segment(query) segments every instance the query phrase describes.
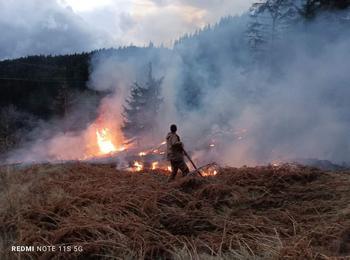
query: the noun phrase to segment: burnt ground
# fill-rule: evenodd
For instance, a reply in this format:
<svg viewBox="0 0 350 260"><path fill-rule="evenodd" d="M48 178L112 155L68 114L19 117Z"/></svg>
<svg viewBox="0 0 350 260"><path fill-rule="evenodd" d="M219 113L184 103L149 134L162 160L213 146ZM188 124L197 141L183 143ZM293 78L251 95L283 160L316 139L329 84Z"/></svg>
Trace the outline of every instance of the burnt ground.
<svg viewBox="0 0 350 260"><path fill-rule="evenodd" d="M73 163L61 165L39 165L18 169L7 167L0 169L0 259L7 259L118 259L327 259L331 257L345 257L350 255L350 172L326 172L313 168L291 165L258 167L254 168L224 168L216 177L198 178L180 178L171 183L167 183L167 176L162 172L129 173L117 171L107 165L93 165L81 163ZM73 245L83 247L83 252L12 253L10 249L12 245Z"/></svg>

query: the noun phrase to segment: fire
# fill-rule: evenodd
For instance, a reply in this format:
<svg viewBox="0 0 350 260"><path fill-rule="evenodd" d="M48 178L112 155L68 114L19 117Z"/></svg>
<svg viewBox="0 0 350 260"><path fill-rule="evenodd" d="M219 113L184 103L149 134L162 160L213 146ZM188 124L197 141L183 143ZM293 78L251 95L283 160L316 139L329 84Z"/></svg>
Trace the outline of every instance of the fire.
<svg viewBox="0 0 350 260"><path fill-rule="evenodd" d="M156 170L158 168L159 164L159 162L153 162L152 165L152 170Z"/></svg>
<svg viewBox="0 0 350 260"><path fill-rule="evenodd" d="M107 154L112 153L118 151L118 150L112 142L111 140L109 128L104 128L101 130L97 130L96 132L97 140L101 155L102 154ZM123 149L122 147L121 149Z"/></svg>
<svg viewBox="0 0 350 260"><path fill-rule="evenodd" d="M139 155L141 157L146 156L148 154L145 152L140 152Z"/></svg>
<svg viewBox="0 0 350 260"><path fill-rule="evenodd" d="M130 147L130 144L125 144L125 140L120 126L121 126L122 119L116 111L116 107L114 107L114 100L105 98L99 107L98 116L94 122L86 129L84 138L85 142L85 154L84 158L87 159L99 157L113 154L124 151Z"/></svg>
<svg viewBox="0 0 350 260"><path fill-rule="evenodd" d="M143 170L143 164L141 162L135 161L134 164L135 171L139 172Z"/></svg>
<svg viewBox="0 0 350 260"><path fill-rule="evenodd" d="M218 172L217 170L212 170L208 169L210 170L202 171L202 175L205 177L211 176L215 176L219 173Z"/></svg>
<svg viewBox="0 0 350 260"><path fill-rule="evenodd" d="M201 172L204 177L215 176L219 173L219 167L216 163L212 163L212 164L207 165Z"/></svg>
<svg viewBox="0 0 350 260"><path fill-rule="evenodd" d="M172 171L170 166L165 165L161 162L159 161L155 161L149 164L143 161L134 161L130 167L128 169L129 171L134 172L138 172L150 170L156 170L167 171L171 172Z"/></svg>
<svg viewBox="0 0 350 260"><path fill-rule="evenodd" d="M271 166L275 167L279 167L281 165L279 163L275 162L271 164L273 165Z"/></svg>

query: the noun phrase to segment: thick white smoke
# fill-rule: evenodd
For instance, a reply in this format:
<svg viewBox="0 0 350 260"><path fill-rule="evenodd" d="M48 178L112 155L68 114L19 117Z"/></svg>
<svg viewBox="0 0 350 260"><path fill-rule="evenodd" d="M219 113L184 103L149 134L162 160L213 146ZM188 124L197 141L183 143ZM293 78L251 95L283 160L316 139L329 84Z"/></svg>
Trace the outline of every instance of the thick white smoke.
<svg viewBox="0 0 350 260"><path fill-rule="evenodd" d="M350 143L349 134L350 130L348 104L350 95L348 70L350 57L348 50L350 43L348 32L337 32L334 38L330 39L333 32L323 29L328 23L327 19L321 18L312 23L298 28L276 44L274 52L279 68L269 67L248 70L238 62L232 62L232 57L224 54L233 53L228 49L220 49L216 56L207 57L215 61L220 84L214 87L210 84L210 75L206 74L208 71L200 61L191 63L190 72L182 57L199 53L204 46L196 42L175 50L171 53L163 53L160 57L148 56L135 58L123 63L116 57L101 58L93 64L92 80L103 89L121 80L122 84L116 84L118 91L126 94L133 80L142 80L135 71L146 74L148 62L154 61L155 66L154 71L160 76L164 76L163 90L164 102L158 118L159 140L167 133L170 123L177 123L182 137L188 149L195 151L195 156L204 161L213 160L229 165L260 164L275 161L287 161L302 158L314 158L331 160L340 163L349 161ZM187 73L206 80L200 85L201 103L194 109L187 109L181 106L181 100L186 98L187 92L182 87L184 67ZM226 33L236 32L231 38L242 38L247 23L237 23L235 30L231 28ZM240 45L236 51L248 56L247 46ZM218 39L205 37L205 45L214 45ZM119 67L130 69L128 73L118 73ZM216 142L214 149L206 149L211 142ZM247 21L244 16L241 21Z"/></svg>
<svg viewBox="0 0 350 260"><path fill-rule="evenodd" d="M338 163L349 162L350 146L350 114L349 109L350 101L350 76L348 72L350 57L349 49L350 43L349 31L327 30L330 22L322 17L312 23L297 25L293 31L281 38L267 55L273 55L274 60L261 66L251 65L251 53L245 37L249 19L244 15L233 19L233 23L225 24L178 45L173 49L158 49L154 48L138 49L129 48L121 52L99 52L92 59L89 87L99 91L109 91L113 94L103 101L105 111L113 117L115 135L120 135L122 120L121 113L133 82L143 83L146 79L148 64L152 61L155 78L164 77L162 88L163 103L156 118L158 129L150 142L156 144L163 140L171 123L176 123L186 148L193 152L194 159L201 163L216 161L222 164L235 166L263 164L275 161L289 161L298 158L313 158L330 160ZM49 142L52 153L58 155L73 143L82 143L86 132L72 138L58 134ZM37 144L30 150L32 155L42 158L35 148L41 146ZM200 95L192 97L193 88ZM200 100L193 105L187 104L196 99ZM73 148L71 158L77 157ZM69 145L59 149L64 143ZM80 155L84 151L76 151ZM214 65L208 68L208 64Z"/></svg>

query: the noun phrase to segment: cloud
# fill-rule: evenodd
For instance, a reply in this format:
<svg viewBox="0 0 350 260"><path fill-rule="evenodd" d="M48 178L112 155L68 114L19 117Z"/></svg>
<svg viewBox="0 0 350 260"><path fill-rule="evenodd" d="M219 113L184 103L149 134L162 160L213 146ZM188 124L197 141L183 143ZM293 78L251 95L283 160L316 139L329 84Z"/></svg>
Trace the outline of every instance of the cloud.
<svg viewBox="0 0 350 260"><path fill-rule="evenodd" d="M185 33L194 32L198 27L202 27L209 23L215 23L223 16L240 13L247 9L252 1L213 0L209 1L189 0L176 0L172 1L166 0L104 0L99 2L88 0L9 0L0 2L0 28L2 35L0 42L0 59L39 54L62 54L76 52L89 51L97 48L112 47L131 44L146 45L151 41L159 45L163 43L170 46L172 42Z"/></svg>
<svg viewBox="0 0 350 260"><path fill-rule="evenodd" d="M137 45L146 45L151 41L157 44L165 44L170 46L172 42L186 33L194 32L196 29L201 28L208 24L216 23L220 18L224 16L240 14L247 10L253 1L251 0L240 0L236 1L228 0L213 0L209 1L189 0L132 0L128 1L114 0L100 8L95 9L88 12L79 12L79 14L93 25L103 28L114 29L110 30L116 42L124 44L133 43ZM99 19L92 18L98 15Z"/></svg>
<svg viewBox="0 0 350 260"><path fill-rule="evenodd" d="M33 0L29 1L23 0L0 1L0 28L2 35L0 39L0 59L37 54L55 54L75 52L79 52L93 49L99 46L99 38L103 36L99 32L95 32L91 30L83 19L73 12L73 10L60 4L54 0L40 1L42 0Z"/></svg>
<svg viewBox="0 0 350 260"><path fill-rule="evenodd" d="M207 24L215 22L223 16L240 14L248 10L248 9L255 0L150 0L153 2L161 6L176 5L183 7L190 7L197 8L205 12L206 14L203 18L203 22Z"/></svg>

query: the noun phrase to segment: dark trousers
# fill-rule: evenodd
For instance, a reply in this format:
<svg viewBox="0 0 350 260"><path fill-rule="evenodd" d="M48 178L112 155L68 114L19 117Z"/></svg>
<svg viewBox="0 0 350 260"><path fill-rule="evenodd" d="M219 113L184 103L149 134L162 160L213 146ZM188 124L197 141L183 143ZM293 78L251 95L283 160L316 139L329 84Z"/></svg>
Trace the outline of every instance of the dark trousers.
<svg viewBox="0 0 350 260"><path fill-rule="evenodd" d="M184 160L179 161L175 161L171 160L170 162L171 164L172 172L170 178L170 180L176 179L175 178L179 169L181 170L182 174L184 177L188 175L190 171Z"/></svg>

